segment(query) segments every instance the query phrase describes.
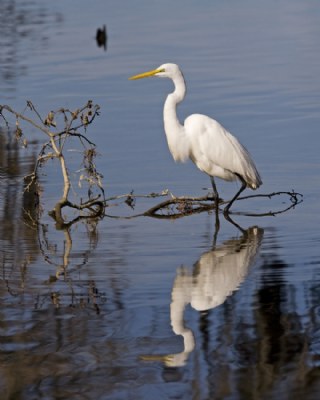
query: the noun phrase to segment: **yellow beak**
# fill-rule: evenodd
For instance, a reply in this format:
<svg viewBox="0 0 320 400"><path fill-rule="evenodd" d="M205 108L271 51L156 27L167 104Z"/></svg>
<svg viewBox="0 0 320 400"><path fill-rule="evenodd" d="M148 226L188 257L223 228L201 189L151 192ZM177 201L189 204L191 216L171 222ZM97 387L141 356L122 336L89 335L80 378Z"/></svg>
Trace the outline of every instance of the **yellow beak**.
<svg viewBox="0 0 320 400"><path fill-rule="evenodd" d="M153 76L160 72L164 72L164 69L155 69L150 71L148 71L134 76L127 78L130 80L135 80L144 78Z"/></svg>

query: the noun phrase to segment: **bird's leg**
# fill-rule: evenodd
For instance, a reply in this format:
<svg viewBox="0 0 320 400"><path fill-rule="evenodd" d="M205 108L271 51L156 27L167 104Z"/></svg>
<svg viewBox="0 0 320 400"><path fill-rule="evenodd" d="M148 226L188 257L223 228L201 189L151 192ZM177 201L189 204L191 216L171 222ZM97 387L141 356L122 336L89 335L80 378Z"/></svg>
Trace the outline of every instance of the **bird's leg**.
<svg viewBox="0 0 320 400"><path fill-rule="evenodd" d="M240 189L228 204L224 209L224 215L227 215L229 212L231 206L234 202L245 189L246 189L247 185L245 181L240 175L236 174L239 179L240 180L242 184Z"/></svg>
<svg viewBox="0 0 320 400"><path fill-rule="evenodd" d="M224 214L225 219L233 225L238 229L242 232L241 233L245 235L246 233L246 231L239 225L234 221L231 218L229 214Z"/></svg>
<svg viewBox="0 0 320 400"><path fill-rule="evenodd" d="M214 179L213 175L212 177L211 175L210 178L213 190L213 196L217 202L219 200L219 196L216 185Z"/></svg>
<svg viewBox="0 0 320 400"><path fill-rule="evenodd" d="M210 176L212 186L214 194L214 197L219 197L218 194L215 182L213 176Z"/></svg>
<svg viewBox="0 0 320 400"><path fill-rule="evenodd" d="M213 195L215 203L215 207L217 211L218 210L219 200L219 196L216 186L213 176L210 176L212 186L213 190Z"/></svg>

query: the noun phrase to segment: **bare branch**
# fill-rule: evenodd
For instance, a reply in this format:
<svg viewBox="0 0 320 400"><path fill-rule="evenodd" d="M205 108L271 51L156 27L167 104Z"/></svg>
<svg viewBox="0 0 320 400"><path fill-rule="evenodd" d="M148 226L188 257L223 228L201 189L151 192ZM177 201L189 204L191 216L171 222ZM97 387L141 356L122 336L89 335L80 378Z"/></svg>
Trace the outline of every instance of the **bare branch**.
<svg viewBox="0 0 320 400"><path fill-rule="evenodd" d="M108 215L108 217L117 218L124 218L128 219L143 216L164 219L175 219L194 214L204 212L215 210L215 199L210 195L195 197L187 196L175 197L168 191L156 194L152 193L148 195L135 195L132 193L111 198L106 199L107 201L132 198L134 199L140 197L158 197L170 194L171 198L157 204L141 214L125 217L119 217ZM241 215L257 217L274 216L285 212L293 208L303 201L303 195L294 191L288 192L283 191L266 194L261 194L246 196L236 199L239 200L243 200L251 198L266 198L270 199L274 197L283 195L289 197L291 204L283 209L259 213L233 212L232 215ZM227 201L220 201L219 206L229 203Z"/></svg>
<svg viewBox="0 0 320 400"><path fill-rule="evenodd" d="M62 208L69 207L80 211L86 210L94 217L99 216L103 213L105 205L104 201L99 200L101 194L105 199L104 190L102 184L102 175L97 170L94 160L96 155L95 144L78 130L82 129L85 131L99 114L100 105L94 105L90 99L85 105L73 111L68 109L61 108L56 111L50 111L43 119L31 101L27 101L25 109L23 113L17 112L7 105L0 105L0 114L5 122L9 132L9 122L2 113L5 111L13 115L16 120L16 128L15 133L16 139L24 145L28 144L25 138L24 139L20 122L24 121L44 133L49 137L49 141L42 145L35 164L34 171L26 177L25 192L29 191L33 184L37 183L39 169L44 163L50 159L58 159L63 177L63 192L53 211L54 218L63 225L64 221L61 212ZM78 144L84 149L83 156L83 170L82 179L86 181L88 185L88 200L79 204L72 203L69 198L71 183L67 163L67 159L64 151L66 144L71 137L78 140ZM28 110L35 114L40 123L36 122L31 118L23 114ZM64 128L59 130L57 126L63 117ZM99 190L99 196L93 198L94 187ZM55 127L56 132L52 131L50 127Z"/></svg>

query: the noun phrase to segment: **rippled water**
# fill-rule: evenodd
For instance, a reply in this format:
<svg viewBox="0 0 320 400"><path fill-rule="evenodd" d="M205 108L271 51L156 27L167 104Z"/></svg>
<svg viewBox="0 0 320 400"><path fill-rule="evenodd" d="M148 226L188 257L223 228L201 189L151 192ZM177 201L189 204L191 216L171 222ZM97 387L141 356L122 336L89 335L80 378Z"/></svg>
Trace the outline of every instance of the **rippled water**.
<svg viewBox="0 0 320 400"><path fill-rule="evenodd" d="M320 5L317 1L223 2L214 1L110 2L57 2L0 0L1 9L0 40L0 102L22 111L30 98L42 114L61 107L77 108L90 99L101 105L101 115L88 130L88 135L98 146L97 166L103 174L107 196L134 192L144 194L168 189L174 194L204 195L211 182L190 163L180 165L173 162L167 148L162 125L162 105L172 83L155 79L130 82L126 78L169 61L181 64L188 84L188 96L179 109L181 119L193 112L201 112L217 118L246 145L254 156L264 181L260 193L294 190L303 194L303 202L291 210L273 217L251 217L234 214L235 225L221 217L218 230L212 213L202 213L172 221L143 217L128 219L115 217L142 213L157 201L140 197L134 210L125 205L109 207L106 218L98 222L79 222L68 229L58 230L47 214L61 189L60 172L54 167L41 177L43 214L38 224L32 212L33 196L23 195L23 176L32 170L42 137L32 128L24 133L33 138L26 150L10 139L2 121L0 136L0 277L0 385L3 399L302 399L318 399L320 393L319 226L319 117L320 98L319 69ZM286 196L272 199L254 199L236 203L234 211L263 212L285 209L291 202ZM106 51L95 43L96 28L107 25L108 39ZM238 189L236 184L217 182L223 198L228 198ZM76 155L72 154L71 166L77 168Z"/></svg>

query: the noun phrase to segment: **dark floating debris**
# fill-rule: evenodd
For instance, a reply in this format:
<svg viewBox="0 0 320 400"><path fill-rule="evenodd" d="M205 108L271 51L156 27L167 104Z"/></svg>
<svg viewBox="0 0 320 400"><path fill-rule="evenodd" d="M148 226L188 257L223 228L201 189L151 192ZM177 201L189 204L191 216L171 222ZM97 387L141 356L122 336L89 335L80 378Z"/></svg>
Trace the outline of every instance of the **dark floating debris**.
<svg viewBox="0 0 320 400"><path fill-rule="evenodd" d="M103 28L98 28L96 32L96 42L98 47L103 47L106 52L107 46L107 36L106 25L103 25Z"/></svg>

